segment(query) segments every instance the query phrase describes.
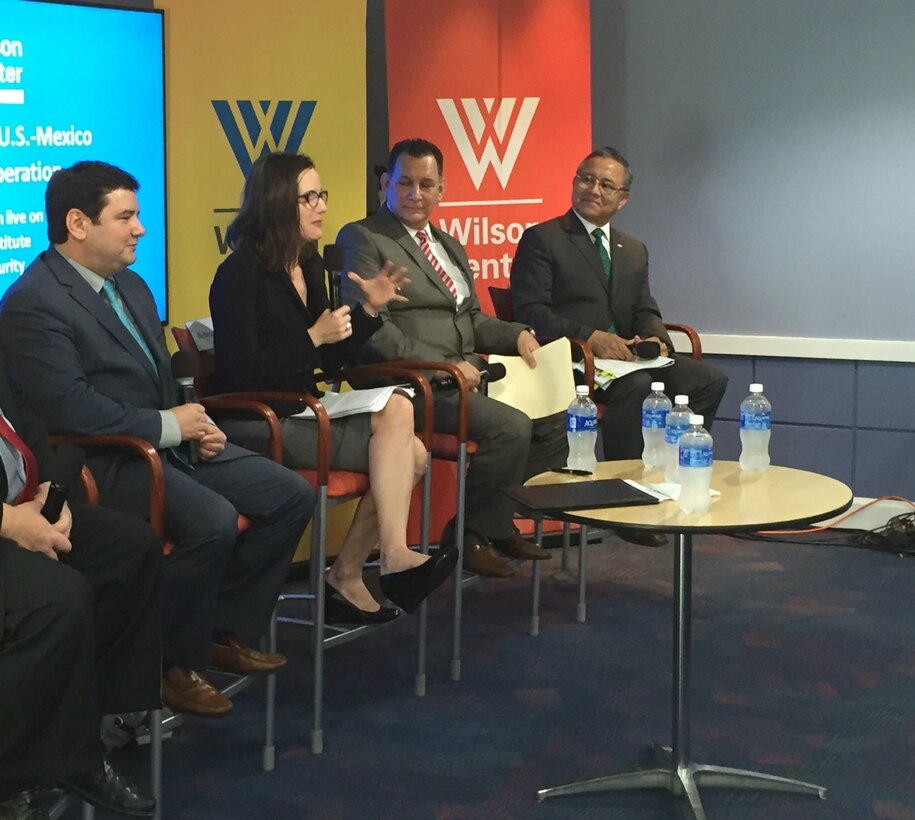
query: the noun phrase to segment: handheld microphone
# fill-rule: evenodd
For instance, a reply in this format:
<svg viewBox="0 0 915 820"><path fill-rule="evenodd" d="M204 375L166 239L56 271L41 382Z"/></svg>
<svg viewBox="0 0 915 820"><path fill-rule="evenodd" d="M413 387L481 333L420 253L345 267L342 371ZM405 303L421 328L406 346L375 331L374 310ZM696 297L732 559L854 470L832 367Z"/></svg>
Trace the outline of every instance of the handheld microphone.
<svg viewBox="0 0 915 820"><path fill-rule="evenodd" d="M657 341L645 340L635 344L632 349L636 358L643 359L653 359L659 357L660 353L660 345Z"/></svg>
<svg viewBox="0 0 915 820"><path fill-rule="evenodd" d="M499 380L505 377L506 371L504 364L498 363L492 363L479 370L481 379L481 388L485 384L491 383ZM444 378L437 380L433 383L433 387L440 390L453 389L457 387L457 382L452 376L445 376Z"/></svg>
<svg viewBox="0 0 915 820"><path fill-rule="evenodd" d="M323 254L324 265L328 275L330 309L335 310L342 306L341 287L342 269L344 265L344 255L342 246L335 244L324 245Z"/></svg>
<svg viewBox="0 0 915 820"><path fill-rule="evenodd" d="M50 486L47 497L41 509L41 515L52 525L58 521L68 492L77 482L85 460L85 453L78 447L66 444L62 444L53 452L50 467Z"/></svg>
<svg viewBox="0 0 915 820"><path fill-rule="evenodd" d="M197 401L194 386L194 379L196 371L196 360L194 354L188 351L178 351L172 356L171 365L172 374L178 385L182 404L194 403ZM199 457L199 443L195 440L188 440L188 462L192 465L197 465Z"/></svg>

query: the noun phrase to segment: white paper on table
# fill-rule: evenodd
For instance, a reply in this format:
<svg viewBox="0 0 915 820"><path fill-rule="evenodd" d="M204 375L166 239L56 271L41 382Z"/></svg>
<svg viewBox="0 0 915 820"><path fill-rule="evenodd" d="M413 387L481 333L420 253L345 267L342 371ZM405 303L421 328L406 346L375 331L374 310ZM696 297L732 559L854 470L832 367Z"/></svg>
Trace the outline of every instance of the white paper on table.
<svg viewBox="0 0 915 820"><path fill-rule="evenodd" d="M520 356L490 355L489 362L503 364L506 369L505 378L488 385L488 396L520 410L534 420L566 410L575 397L575 386L571 360L571 346L568 338L559 338L535 350L534 355L537 366L531 369Z"/></svg>
<svg viewBox="0 0 915 820"><path fill-rule="evenodd" d="M369 413L376 412L384 408L391 396L396 391L406 393L412 398L415 391L410 385L395 385L376 388L354 390L340 393L331 392L325 393L320 400L331 419L363 413ZM304 411L293 416L301 418L315 418L314 412L309 408Z"/></svg>
<svg viewBox="0 0 915 820"><path fill-rule="evenodd" d="M620 378L639 370L664 368L674 364L674 360L669 357L660 356L654 359L639 359L631 362L618 360L599 358L595 357L594 361L595 371L595 382L598 387L604 388L615 379ZM576 362L573 368L584 373L584 366L583 362Z"/></svg>
<svg viewBox="0 0 915 820"><path fill-rule="evenodd" d="M646 492L655 495L663 500L678 500L681 490L681 484L670 482L650 484L643 488ZM710 494L713 498L721 495L720 491L710 488Z"/></svg>

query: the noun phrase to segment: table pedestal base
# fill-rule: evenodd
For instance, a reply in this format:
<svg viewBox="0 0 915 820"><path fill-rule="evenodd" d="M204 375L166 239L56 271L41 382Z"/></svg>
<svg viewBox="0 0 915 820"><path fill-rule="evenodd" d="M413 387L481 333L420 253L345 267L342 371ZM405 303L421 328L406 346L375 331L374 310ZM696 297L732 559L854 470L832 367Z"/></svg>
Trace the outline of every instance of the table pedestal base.
<svg viewBox="0 0 915 820"><path fill-rule="evenodd" d="M657 788L667 789L670 793L687 797L696 820L707 820L699 795L698 786L740 789L756 789L815 795L825 800L826 788L814 784L753 771L706 764L690 764L685 766L637 770L539 790L537 794L538 802L554 796L596 792Z"/></svg>

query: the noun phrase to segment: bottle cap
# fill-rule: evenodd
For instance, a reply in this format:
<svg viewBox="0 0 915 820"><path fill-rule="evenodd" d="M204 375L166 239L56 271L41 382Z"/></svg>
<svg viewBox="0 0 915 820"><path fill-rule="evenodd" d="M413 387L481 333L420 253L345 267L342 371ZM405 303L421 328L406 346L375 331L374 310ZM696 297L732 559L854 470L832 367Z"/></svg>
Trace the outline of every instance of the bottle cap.
<svg viewBox="0 0 915 820"><path fill-rule="evenodd" d="M576 396L589 396L590 392L590 388L586 385L576 385Z"/></svg>
<svg viewBox="0 0 915 820"><path fill-rule="evenodd" d="M689 414L689 422L690 426L702 426L704 422L704 416L699 414Z"/></svg>
<svg viewBox="0 0 915 820"><path fill-rule="evenodd" d="M689 399L687 395L680 394L675 396L674 404L681 404L685 405L689 403Z"/></svg>
<svg viewBox="0 0 915 820"><path fill-rule="evenodd" d="M663 382L651 382L650 389L654 392L663 392L665 386Z"/></svg>
<svg viewBox="0 0 915 820"><path fill-rule="evenodd" d="M749 389L751 394L761 394L763 391L763 385L760 383L751 383Z"/></svg>

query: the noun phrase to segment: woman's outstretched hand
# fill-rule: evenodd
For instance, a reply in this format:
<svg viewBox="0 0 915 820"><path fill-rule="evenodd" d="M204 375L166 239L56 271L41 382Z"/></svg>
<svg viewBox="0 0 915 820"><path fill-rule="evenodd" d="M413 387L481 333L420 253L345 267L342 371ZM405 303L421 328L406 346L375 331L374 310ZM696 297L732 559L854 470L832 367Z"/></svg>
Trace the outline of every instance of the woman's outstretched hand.
<svg viewBox="0 0 915 820"><path fill-rule="evenodd" d="M388 261L375 277L368 279L364 279L354 272L350 272L346 275L360 290L363 296L365 306L374 314L380 309L391 301L405 302L409 300L399 292L412 281L406 277L407 268L403 267L395 267L394 262Z"/></svg>

